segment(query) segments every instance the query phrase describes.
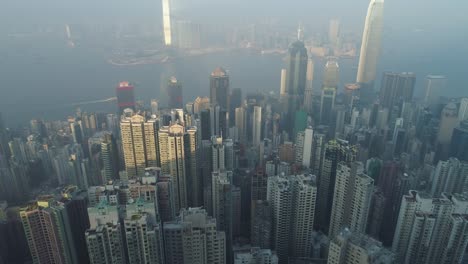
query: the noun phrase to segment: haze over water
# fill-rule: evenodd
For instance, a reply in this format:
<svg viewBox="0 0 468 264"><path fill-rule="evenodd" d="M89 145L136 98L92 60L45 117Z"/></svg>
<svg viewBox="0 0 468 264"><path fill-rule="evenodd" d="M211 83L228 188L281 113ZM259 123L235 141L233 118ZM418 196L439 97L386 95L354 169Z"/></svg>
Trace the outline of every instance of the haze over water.
<svg viewBox="0 0 468 264"><path fill-rule="evenodd" d="M29 38L10 38L3 35L0 53L0 77L2 90L8 90L8 96L0 96L0 110L10 126L26 122L30 119L44 117L61 119L73 113L73 108L66 105L76 102L102 99L114 96L114 88L119 81L127 80L136 84L136 98L147 100L159 97L160 75L169 66L159 64L118 67L107 63L109 52L88 44L86 39L81 40L81 44L72 49L67 46L62 36ZM385 29L379 75L379 80L382 71L409 71L417 73L417 89L416 96L419 97L424 85L424 77L429 74L437 74L446 75L449 80L446 96L459 96L468 95L468 89L465 78L468 67L468 37L455 28L447 30L457 22L442 20L434 24L425 23L429 17L414 17L414 23L408 24L411 12L406 9L401 11L400 17L395 17L395 7L388 1L388 9L385 20ZM229 71L233 88L242 88L245 94L252 91L279 91L280 68L285 67L282 55L262 55L247 53L217 53L197 57L181 58L174 61L172 66L184 87L184 102L192 100L197 96L208 95L209 89L208 77L211 71L217 66L221 65ZM344 10L338 10L345 21L353 20L356 25L352 26L356 33L360 33L366 10L367 1L359 1L354 16ZM353 60L340 60L341 72L340 76L342 84L355 81L357 58ZM324 60L315 58L315 77L314 89L320 87ZM81 107L83 111L99 110L99 107L115 107L114 104ZM328 20L324 17L321 24L326 27ZM441 15L447 15L447 10L441 10ZM423 14L425 10L419 10L419 15ZM454 20L458 17L458 13L454 13ZM429 6L432 1L425 1ZM149 18L146 11L144 18ZM381 84L378 80L377 87Z"/></svg>

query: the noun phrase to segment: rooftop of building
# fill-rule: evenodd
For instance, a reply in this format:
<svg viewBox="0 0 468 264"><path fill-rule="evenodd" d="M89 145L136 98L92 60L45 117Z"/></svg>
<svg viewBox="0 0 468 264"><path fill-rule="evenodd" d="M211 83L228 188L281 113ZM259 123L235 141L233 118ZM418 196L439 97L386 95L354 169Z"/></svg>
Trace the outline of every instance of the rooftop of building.
<svg viewBox="0 0 468 264"><path fill-rule="evenodd" d="M221 67L217 67L211 74L212 77L226 77L228 76L226 71Z"/></svg>

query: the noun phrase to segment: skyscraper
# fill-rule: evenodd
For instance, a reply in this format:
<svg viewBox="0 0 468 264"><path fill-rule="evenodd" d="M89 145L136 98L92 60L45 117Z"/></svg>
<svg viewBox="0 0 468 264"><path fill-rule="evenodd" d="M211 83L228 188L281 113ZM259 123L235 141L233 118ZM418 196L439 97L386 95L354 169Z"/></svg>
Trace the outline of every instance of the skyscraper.
<svg viewBox="0 0 468 264"><path fill-rule="evenodd" d="M123 220L125 229L124 233L125 237L125 248L129 261L128 263L151 263L160 264L164 263L163 252L163 240L161 226L156 220L156 215L154 203L145 201L141 198L138 198L135 203L127 204L125 209L126 215Z"/></svg>
<svg viewBox="0 0 468 264"><path fill-rule="evenodd" d="M359 233L365 233L368 217L372 193L373 193L373 179L363 173L363 165L356 161L349 166L344 163L340 163L338 164L331 216L329 235L333 237L339 234L340 230L344 228L349 228L351 231Z"/></svg>
<svg viewBox="0 0 468 264"><path fill-rule="evenodd" d="M415 89L416 77L414 73L399 73L385 72L383 76L380 92L380 104L385 107L391 110L394 106L398 106L400 110L404 102L411 102L413 98L414 90Z"/></svg>
<svg viewBox="0 0 468 264"><path fill-rule="evenodd" d="M457 107L455 103L451 102L444 107L441 113L438 133L437 136L437 159L447 159L450 152L450 146L452 139L453 133L458 124L458 111Z"/></svg>
<svg viewBox="0 0 468 264"><path fill-rule="evenodd" d="M233 224L233 209L232 190L233 186L231 185L232 179L232 172L221 171L214 171L212 174L212 194L213 216L216 220L217 226L217 230L225 232L226 248L226 261L229 262L232 257L232 244L233 236L232 238Z"/></svg>
<svg viewBox="0 0 468 264"><path fill-rule="evenodd" d="M90 221L90 229L87 230L85 234L88 251L91 263L95 264L125 263L125 254L124 239L121 231L122 227L119 222L118 211L117 206L108 205L106 201L101 201L97 207L92 207L88 208L89 219Z"/></svg>
<svg viewBox="0 0 468 264"><path fill-rule="evenodd" d="M287 83L286 87L287 99L287 112L286 121L289 126L287 126L290 137L293 137L294 116L296 111L302 109L304 101L304 97L306 86L307 67L308 59L307 50L305 47L303 42L298 40L290 45L288 53L287 66Z"/></svg>
<svg viewBox="0 0 468 264"><path fill-rule="evenodd" d="M159 142L161 169L162 174L166 174L171 175L174 188L176 209L178 211L191 205L195 206L201 204L202 198L202 183L197 176L196 154L197 138L196 134L197 132L196 128L186 128L175 123L174 125L162 127L159 131ZM190 186L190 193L187 186Z"/></svg>
<svg viewBox="0 0 468 264"><path fill-rule="evenodd" d="M248 251L236 252L236 253L234 257L234 264L278 264L278 258L276 254L272 251L269 249L263 249L259 247L252 247L254 248L250 248Z"/></svg>
<svg viewBox="0 0 468 264"><path fill-rule="evenodd" d="M168 85L167 89L169 101L167 106L171 109L175 109L175 108L179 109L183 108L183 95L182 86L175 77L171 77L168 83Z"/></svg>
<svg viewBox="0 0 468 264"><path fill-rule="evenodd" d="M77 254L72 235L69 217L63 205L54 201L52 196L40 197L38 201L32 203L20 211L20 215L31 255L33 263L49 263L56 264L67 263L78 264Z"/></svg>
<svg viewBox="0 0 468 264"><path fill-rule="evenodd" d="M450 157L453 157L457 158L462 161L468 162L468 120L464 120L466 121L461 122L459 126L454 129L453 132L451 140L450 151Z"/></svg>
<svg viewBox="0 0 468 264"><path fill-rule="evenodd" d="M313 110L312 101L313 103L313 89L314 69L314 63L311 57L308 60L306 78L306 85L304 97L304 110L309 114L311 114Z"/></svg>
<svg viewBox="0 0 468 264"><path fill-rule="evenodd" d="M287 263L289 257L293 257L300 258L309 256L311 248L311 244L314 222L317 189L315 180L315 176L300 175L290 176L283 176L274 176L268 178L268 188L267 199L272 208L273 218L272 241L273 249L278 253L279 263Z"/></svg>
<svg viewBox="0 0 468 264"><path fill-rule="evenodd" d="M381 242L378 241L359 232L353 232L346 228L344 228L335 236L331 239L330 243L328 261L329 264L350 264L354 263L379 264L390 264L395 263L395 254L389 250L384 248Z"/></svg>
<svg viewBox="0 0 468 264"><path fill-rule="evenodd" d="M246 132L246 117L245 108L241 107L235 109L235 128L236 126L238 130L239 140L241 142L246 142L247 137Z"/></svg>
<svg viewBox="0 0 468 264"><path fill-rule="evenodd" d="M256 200L252 202L251 227L251 242L252 246L256 247L265 248L271 248L272 230L272 208L268 201L264 200Z"/></svg>
<svg viewBox="0 0 468 264"><path fill-rule="evenodd" d="M322 90L321 100L320 111L320 124L327 125L331 124L332 118L332 114L333 110L335 107L335 100L337 92L337 89L334 87L323 87Z"/></svg>
<svg viewBox="0 0 468 264"><path fill-rule="evenodd" d="M301 142L296 141L296 162L298 162L303 166L307 168L311 167L312 157L313 133L313 130L311 127L307 128L302 132L298 133L298 138L300 133L303 133ZM297 159L299 155L300 159Z"/></svg>
<svg viewBox="0 0 468 264"><path fill-rule="evenodd" d="M332 113L335 107L335 99L337 92L339 81L339 66L336 58L332 57L329 57L325 66L323 78L322 90L320 110L320 124L328 125L332 120Z"/></svg>
<svg viewBox="0 0 468 264"><path fill-rule="evenodd" d="M468 196L455 194L453 195L444 195L440 198L433 198L423 193L415 191L410 191L409 194L403 196L401 203L398 220L392 247L392 251L396 252L398 263L410 264L411 263L461 263L468 240Z"/></svg>
<svg viewBox="0 0 468 264"><path fill-rule="evenodd" d="M280 92L280 96L285 96L287 93L287 69L282 69L281 71L281 75Z"/></svg>
<svg viewBox="0 0 468 264"><path fill-rule="evenodd" d="M445 76L437 75L429 75L427 76L426 77L426 84L424 101L426 105L430 105L435 104L440 97L442 95L447 84L447 79Z"/></svg>
<svg viewBox="0 0 468 264"><path fill-rule="evenodd" d="M468 119L468 98L462 98L460 101L460 103L458 117L459 122L463 122L463 121Z"/></svg>
<svg viewBox="0 0 468 264"><path fill-rule="evenodd" d="M207 212L201 208L190 208L181 210L179 218L171 222L166 222L163 226L163 230L165 242L165 264L208 263L213 263L226 264L226 258L225 233L216 230L216 219L208 216Z"/></svg>
<svg viewBox="0 0 468 264"><path fill-rule="evenodd" d="M242 90L239 88L235 88L231 90L231 92L229 100L229 108L230 106L229 113L229 122L230 122L229 126L231 127L235 125L235 109L242 106Z"/></svg>
<svg viewBox="0 0 468 264"><path fill-rule="evenodd" d="M340 21L337 19L331 19L329 23L328 40L330 44L334 49L338 43L340 31Z"/></svg>
<svg viewBox="0 0 468 264"><path fill-rule="evenodd" d="M340 80L339 78L340 68L339 70L338 58L334 57L328 57L327 60L324 71L322 87L325 88L338 88Z"/></svg>
<svg viewBox="0 0 468 264"><path fill-rule="evenodd" d="M120 124L121 128L122 145L127 176L130 179L144 175L146 167L156 167L159 165L158 152L158 130L159 122L155 119L146 120L143 116L137 114L133 115L129 114L129 117L123 117Z"/></svg>
<svg viewBox="0 0 468 264"><path fill-rule="evenodd" d="M119 168L119 162L118 151L114 136L110 133L106 133L103 140L100 145L101 149L102 169L103 170L102 175L105 182L111 181L118 178Z"/></svg>
<svg viewBox="0 0 468 264"><path fill-rule="evenodd" d="M319 187L318 192L316 221L317 227L325 233L329 231L330 215L332 211L332 207L335 187L335 183L338 165L340 162L344 162L349 165L356 160L357 151L357 147L349 144L349 142L340 139L330 141L325 145L320 159L321 163L320 168L320 174L318 186Z"/></svg>
<svg viewBox="0 0 468 264"><path fill-rule="evenodd" d="M219 105L222 110L229 111L229 97L230 93L229 88L229 77L226 71L222 67L218 67L211 73L210 80L210 102L212 106Z"/></svg>
<svg viewBox="0 0 468 264"><path fill-rule="evenodd" d="M463 193L467 191L468 183L468 162L461 162L455 158L451 158L446 161L439 161L431 177L432 179L431 196L435 198L440 197L442 193Z"/></svg>
<svg viewBox="0 0 468 264"><path fill-rule="evenodd" d="M383 22L384 0L371 0L368 9L366 18L361 46L357 78L356 82L361 84L361 93L364 97L368 97L373 88L377 70L378 58L380 54L381 44L381 38L383 26Z"/></svg>
<svg viewBox="0 0 468 264"><path fill-rule="evenodd" d="M129 108L135 111L136 107L134 91L134 86L132 85L128 82L120 82L118 86L116 88L116 92L118 107L118 114L121 115L124 111L124 109Z"/></svg>
<svg viewBox="0 0 468 264"><path fill-rule="evenodd" d="M262 127L262 107L258 106L254 106L254 110L252 120L252 134L253 132L252 138L252 142L254 146L258 146L260 143L262 139L261 137Z"/></svg>
<svg viewBox="0 0 468 264"><path fill-rule="evenodd" d="M162 0L163 29L164 35L164 42L166 46L171 46L172 44L172 37L173 39L172 30L172 22L170 0Z"/></svg>

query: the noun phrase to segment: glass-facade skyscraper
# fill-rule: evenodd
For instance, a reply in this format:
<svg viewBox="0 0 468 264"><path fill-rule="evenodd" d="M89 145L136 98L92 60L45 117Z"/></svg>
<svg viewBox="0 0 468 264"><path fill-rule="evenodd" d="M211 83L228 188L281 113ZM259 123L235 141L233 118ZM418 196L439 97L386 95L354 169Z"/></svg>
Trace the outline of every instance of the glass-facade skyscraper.
<svg viewBox="0 0 468 264"><path fill-rule="evenodd" d="M374 82L376 78L378 58L380 53L383 22L384 0L371 0L368 8L361 46L359 64L356 82L361 84L361 92L363 97L369 96L370 91L373 89Z"/></svg>

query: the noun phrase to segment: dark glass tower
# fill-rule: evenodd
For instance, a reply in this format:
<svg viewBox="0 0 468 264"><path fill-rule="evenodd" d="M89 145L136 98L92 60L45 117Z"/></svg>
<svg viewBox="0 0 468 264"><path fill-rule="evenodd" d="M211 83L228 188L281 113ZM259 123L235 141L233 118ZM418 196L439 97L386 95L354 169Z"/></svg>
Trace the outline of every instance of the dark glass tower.
<svg viewBox="0 0 468 264"><path fill-rule="evenodd" d="M464 120L458 127L453 130L453 132L451 140L450 152L450 156L458 159L461 161L468 161L468 120Z"/></svg>
<svg viewBox="0 0 468 264"><path fill-rule="evenodd" d="M182 86L175 77L171 77L169 81L167 90L168 94L168 99L169 99L168 103L168 107L171 109L179 109L183 108L183 99Z"/></svg>
<svg viewBox="0 0 468 264"><path fill-rule="evenodd" d="M289 109L293 112L299 109L302 105L306 84L307 65L308 61L307 49L305 48L304 43L300 41L295 41L289 48L289 54L287 64L287 85L286 89L290 100Z"/></svg>
<svg viewBox="0 0 468 264"><path fill-rule="evenodd" d="M229 89L229 77L224 69L218 66L211 74L210 79L210 101L211 105L218 105L224 110L229 110L229 94L230 96Z"/></svg>
<svg viewBox="0 0 468 264"><path fill-rule="evenodd" d="M383 76L380 92L380 100L381 106L391 109L394 106L398 105L400 108L403 102L408 102L412 101L413 97L416 80L416 77L414 73L398 73L386 72Z"/></svg>
<svg viewBox="0 0 468 264"><path fill-rule="evenodd" d="M295 116L295 112L303 108L304 96L306 85L307 66L308 60L307 50L305 47L303 42L298 40L290 45L289 49L289 53L287 63L287 83L286 92L288 100L287 101L287 114L286 116L287 120L286 124L288 132L291 138L294 138L293 132Z"/></svg>
<svg viewBox="0 0 468 264"><path fill-rule="evenodd" d="M124 109L129 108L135 111L135 105L136 107L134 92L134 86L130 85L130 83L128 82L120 82L116 89L116 94L117 98L119 115L122 114Z"/></svg>

